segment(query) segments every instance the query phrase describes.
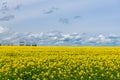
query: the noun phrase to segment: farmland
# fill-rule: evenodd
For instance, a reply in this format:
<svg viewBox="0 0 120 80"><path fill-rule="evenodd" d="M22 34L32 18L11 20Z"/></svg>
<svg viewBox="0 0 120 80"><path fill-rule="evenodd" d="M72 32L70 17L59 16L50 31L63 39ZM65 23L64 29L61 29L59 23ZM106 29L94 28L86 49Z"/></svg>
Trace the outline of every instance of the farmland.
<svg viewBox="0 0 120 80"><path fill-rule="evenodd" d="M65 46L38 46L32 47L34 46L29 47L23 46L1 46L0 49L0 80L119 80L120 78L120 47L77 47L73 46L69 47Z"/></svg>

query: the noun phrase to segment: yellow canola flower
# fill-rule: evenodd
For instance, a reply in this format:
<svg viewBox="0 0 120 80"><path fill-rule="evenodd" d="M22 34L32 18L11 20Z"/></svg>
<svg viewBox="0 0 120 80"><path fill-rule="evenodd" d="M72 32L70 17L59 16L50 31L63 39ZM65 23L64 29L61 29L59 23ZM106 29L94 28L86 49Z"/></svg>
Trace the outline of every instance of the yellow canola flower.
<svg viewBox="0 0 120 80"><path fill-rule="evenodd" d="M91 46L86 47L82 46L83 47L69 46L39 46L35 47L33 46L29 47L25 46L0 46L0 79L3 80L11 79L16 80L33 80L31 79L40 80L70 80L75 79L88 80L92 80L96 78L96 80L102 79L107 80L105 79L109 80L119 79L120 77L120 69L119 71L120 65L120 47L89 47Z"/></svg>

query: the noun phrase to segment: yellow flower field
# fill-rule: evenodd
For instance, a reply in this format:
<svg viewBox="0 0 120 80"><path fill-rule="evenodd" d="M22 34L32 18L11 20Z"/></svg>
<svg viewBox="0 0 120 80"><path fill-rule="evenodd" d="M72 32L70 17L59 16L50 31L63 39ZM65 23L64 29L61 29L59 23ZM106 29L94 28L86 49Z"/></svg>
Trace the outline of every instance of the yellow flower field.
<svg viewBox="0 0 120 80"><path fill-rule="evenodd" d="M63 46L64 47L48 46L31 47L21 46L1 46L0 49L0 80L120 80L120 47L75 47L73 46L69 47Z"/></svg>

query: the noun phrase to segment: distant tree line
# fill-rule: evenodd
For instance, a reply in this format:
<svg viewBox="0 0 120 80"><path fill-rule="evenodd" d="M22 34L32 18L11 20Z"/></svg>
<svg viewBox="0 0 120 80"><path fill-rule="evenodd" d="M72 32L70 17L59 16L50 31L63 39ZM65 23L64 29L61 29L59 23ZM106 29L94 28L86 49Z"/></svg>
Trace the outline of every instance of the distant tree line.
<svg viewBox="0 0 120 80"><path fill-rule="evenodd" d="M19 42L19 46L36 46L38 45L34 42L27 42L29 41L25 42L24 40L20 40Z"/></svg>
<svg viewBox="0 0 120 80"><path fill-rule="evenodd" d="M18 45L21 46L37 46L37 43L35 42L23 41L25 40L20 40ZM1 41L0 46L14 46L16 45L12 42L2 42Z"/></svg>

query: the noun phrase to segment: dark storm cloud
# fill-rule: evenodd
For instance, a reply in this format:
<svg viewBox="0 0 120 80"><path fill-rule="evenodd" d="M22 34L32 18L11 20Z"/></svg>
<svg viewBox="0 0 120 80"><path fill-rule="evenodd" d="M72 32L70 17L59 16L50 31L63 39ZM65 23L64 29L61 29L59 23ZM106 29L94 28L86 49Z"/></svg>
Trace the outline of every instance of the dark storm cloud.
<svg viewBox="0 0 120 80"><path fill-rule="evenodd" d="M0 6L0 15L1 13L0 17L0 21L9 21L15 18L15 12L13 11L19 10L20 10L20 9L22 5L23 4L16 4L16 6L12 7L9 5L7 0L2 0ZM12 15L11 16L11 14L12 14Z"/></svg>
<svg viewBox="0 0 120 80"><path fill-rule="evenodd" d="M9 9L7 1L6 1L2 2L2 4L0 6L0 13L1 11L4 15L8 10L9 12Z"/></svg>
<svg viewBox="0 0 120 80"><path fill-rule="evenodd" d="M53 7L47 10L43 10L43 14L50 14L58 10L59 10L59 8Z"/></svg>
<svg viewBox="0 0 120 80"><path fill-rule="evenodd" d="M22 4L19 4L15 6L14 9L15 10L20 10L22 6Z"/></svg>
<svg viewBox="0 0 120 80"><path fill-rule="evenodd" d="M8 15L6 16L0 17L0 21L9 21L15 18L15 16L13 15Z"/></svg>
<svg viewBox="0 0 120 80"><path fill-rule="evenodd" d="M80 19L82 17L80 16L74 16L73 20L74 19Z"/></svg>

